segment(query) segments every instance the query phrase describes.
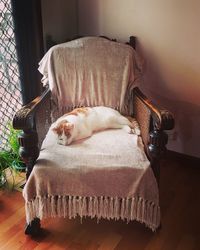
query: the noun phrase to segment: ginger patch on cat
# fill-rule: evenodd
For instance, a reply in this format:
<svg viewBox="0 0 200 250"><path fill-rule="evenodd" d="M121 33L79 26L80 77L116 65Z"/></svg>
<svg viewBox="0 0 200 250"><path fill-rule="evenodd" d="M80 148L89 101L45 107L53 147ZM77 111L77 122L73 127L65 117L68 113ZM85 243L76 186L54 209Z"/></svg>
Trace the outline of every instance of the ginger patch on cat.
<svg viewBox="0 0 200 250"><path fill-rule="evenodd" d="M58 136L62 136L64 134L68 139L71 135L71 130L72 130L74 126L73 124L66 121L61 121L61 122L57 124L57 126L53 128L53 130Z"/></svg>
<svg viewBox="0 0 200 250"><path fill-rule="evenodd" d="M87 115L88 113L88 108L84 107L80 108L77 108L66 114L66 116L69 115L74 115L79 116L77 115L82 114Z"/></svg>

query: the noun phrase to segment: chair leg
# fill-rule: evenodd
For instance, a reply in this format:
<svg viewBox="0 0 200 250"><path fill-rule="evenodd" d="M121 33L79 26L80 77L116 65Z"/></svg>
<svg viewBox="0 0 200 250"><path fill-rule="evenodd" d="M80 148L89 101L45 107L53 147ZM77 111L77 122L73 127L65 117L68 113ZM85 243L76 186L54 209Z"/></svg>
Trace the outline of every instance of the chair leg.
<svg viewBox="0 0 200 250"><path fill-rule="evenodd" d="M36 218L28 224L25 225L25 234L27 235L34 236L38 236L40 235L42 231L40 223L40 219L38 218Z"/></svg>

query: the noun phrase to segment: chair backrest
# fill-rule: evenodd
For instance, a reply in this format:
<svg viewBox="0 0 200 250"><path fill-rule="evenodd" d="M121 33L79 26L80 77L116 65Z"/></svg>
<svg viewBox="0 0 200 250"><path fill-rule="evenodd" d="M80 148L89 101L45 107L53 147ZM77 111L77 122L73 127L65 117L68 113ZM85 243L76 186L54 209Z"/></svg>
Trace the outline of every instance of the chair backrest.
<svg viewBox="0 0 200 250"><path fill-rule="evenodd" d="M132 110L131 106L129 105L131 96L130 94L133 87L135 87L135 82L138 77L138 70L134 48L128 45L112 41L99 37L85 37L75 40L54 46L46 54L40 62L39 70L43 75L43 82L48 82L51 90L53 98L62 114L76 107L87 106L106 106L114 108L125 114L131 114Z"/></svg>

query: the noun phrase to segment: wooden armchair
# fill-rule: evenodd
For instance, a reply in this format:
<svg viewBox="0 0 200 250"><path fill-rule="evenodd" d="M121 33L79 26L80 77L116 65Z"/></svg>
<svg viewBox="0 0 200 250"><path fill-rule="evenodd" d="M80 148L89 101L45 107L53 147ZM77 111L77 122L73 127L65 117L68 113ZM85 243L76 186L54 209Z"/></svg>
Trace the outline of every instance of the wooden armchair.
<svg viewBox="0 0 200 250"><path fill-rule="evenodd" d="M36 98L30 103L21 108L22 109L17 112L14 118L13 123L14 128L23 130L19 138L20 144L20 153L22 158L26 164L27 170L26 176L28 181L30 176L39 155L42 142L52 122L51 115L51 111L56 104L52 98L52 94L50 88L45 86L43 94ZM173 129L174 125L174 120L172 115L169 111L160 109L153 104L140 90L138 87L132 89L131 100L133 111L132 115L135 117L139 124L141 132L141 136L144 146L144 150L157 181L159 184L160 159L166 148L167 140L168 140L167 135L164 131ZM36 217L32 221L28 221L25 233L32 235L37 234L40 230L40 219ZM128 44L134 48L135 44L135 38L132 36ZM55 205L59 202L59 196L56 197ZM136 219L142 222L145 222L141 219ZM123 205L120 205L121 210Z"/></svg>

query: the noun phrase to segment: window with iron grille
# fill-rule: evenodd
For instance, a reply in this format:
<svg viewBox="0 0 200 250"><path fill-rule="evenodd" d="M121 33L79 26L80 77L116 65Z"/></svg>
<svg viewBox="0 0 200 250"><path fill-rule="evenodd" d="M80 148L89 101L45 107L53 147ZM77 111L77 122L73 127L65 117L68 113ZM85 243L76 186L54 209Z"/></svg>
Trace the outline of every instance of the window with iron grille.
<svg viewBox="0 0 200 250"><path fill-rule="evenodd" d="M14 31L14 25L13 21L12 12L11 0L1 0L0 3L0 149L6 149L7 134L9 133L7 123L11 122L14 115L17 110L22 106L21 91L20 84L18 63L17 58L15 38Z"/></svg>

